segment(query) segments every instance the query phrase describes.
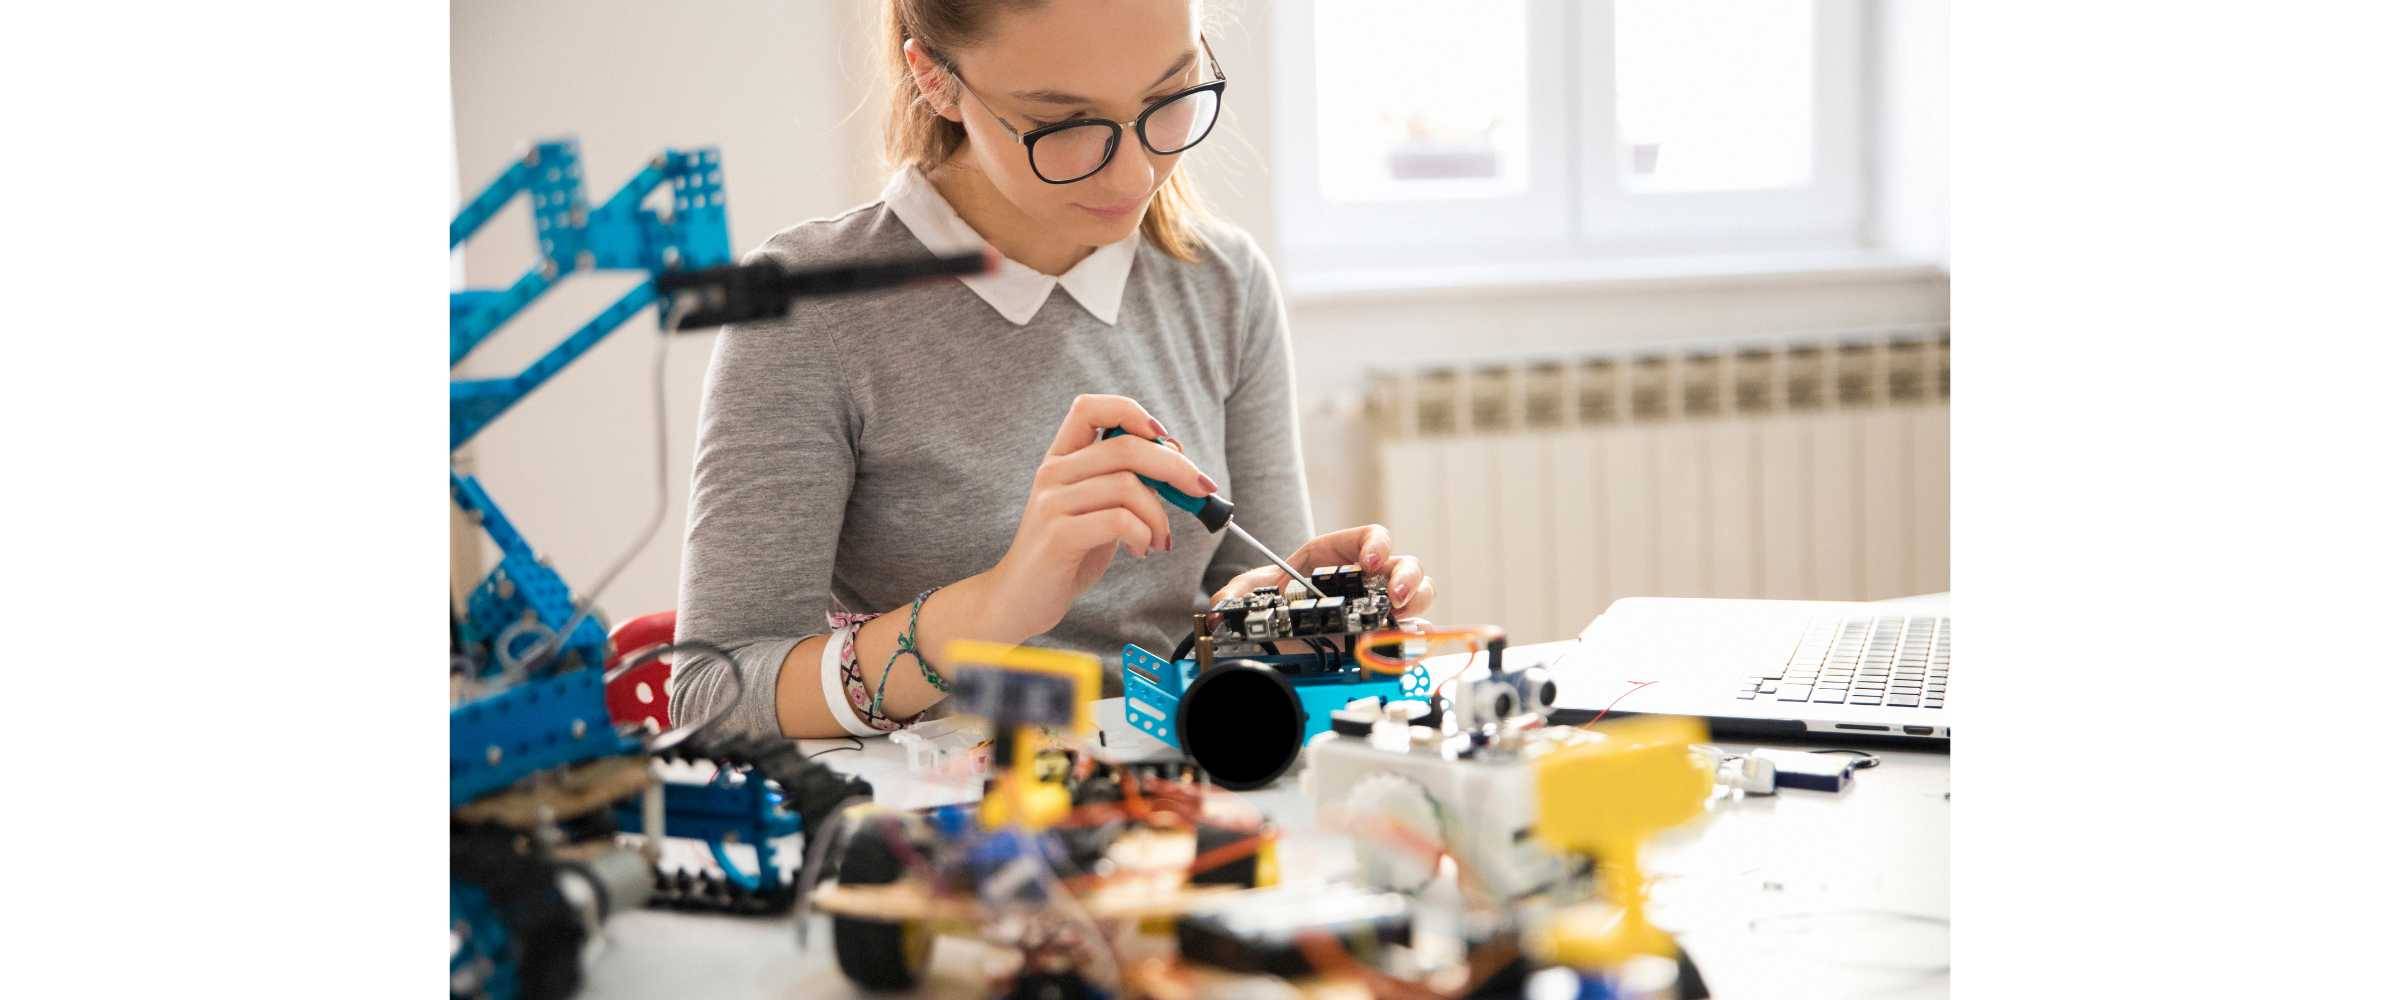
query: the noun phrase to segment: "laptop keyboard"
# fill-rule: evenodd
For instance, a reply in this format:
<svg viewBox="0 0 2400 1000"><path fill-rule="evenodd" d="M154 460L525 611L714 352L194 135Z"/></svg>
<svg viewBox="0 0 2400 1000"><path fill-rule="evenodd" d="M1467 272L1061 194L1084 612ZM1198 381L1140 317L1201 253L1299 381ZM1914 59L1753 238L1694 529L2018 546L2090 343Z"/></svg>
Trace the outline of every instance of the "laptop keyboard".
<svg viewBox="0 0 2400 1000"><path fill-rule="evenodd" d="M1950 622L1945 616L1887 616L1827 620L1812 624L1781 669L1749 679L1736 694L1741 699L1939 709L1944 703L1950 666Z"/></svg>

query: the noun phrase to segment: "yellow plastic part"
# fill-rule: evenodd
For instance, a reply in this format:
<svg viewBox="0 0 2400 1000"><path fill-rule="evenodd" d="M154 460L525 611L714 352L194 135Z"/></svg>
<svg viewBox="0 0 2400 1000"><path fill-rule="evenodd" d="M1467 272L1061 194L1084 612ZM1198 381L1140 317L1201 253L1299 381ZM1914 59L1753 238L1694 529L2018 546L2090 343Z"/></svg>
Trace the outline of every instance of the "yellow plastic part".
<svg viewBox="0 0 2400 1000"><path fill-rule="evenodd" d="M937 932L924 921L910 920L900 922L901 950L905 966L913 973L921 975L927 967Z"/></svg>
<svg viewBox="0 0 2400 1000"><path fill-rule="evenodd" d="M1257 887L1268 887L1280 884L1280 873L1277 850L1278 838L1272 834L1262 834L1261 842L1255 857L1255 878Z"/></svg>
<svg viewBox="0 0 2400 1000"><path fill-rule="evenodd" d="M1000 763L1005 769L978 808L978 822L988 830L1015 824L1030 829L1045 829L1062 819L1071 809L1071 795L1062 782L1042 780L1038 766L1044 731L1035 725L1017 726L1011 745L1011 759ZM1100 666L1097 657L1082 653L967 640L951 642L945 649L945 662L959 666L974 665L1024 673L1048 674L1068 678L1074 686L1075 713L1070 730L1078 736L1094 731L1092 704L1100 697Z"/></svg>
<svg viewBox="0 0 2400 1000"><path fill-rule="evenodd" d="M1638 854L1642 841L1700 815L1711 793L1712 774L1690 752L1691 745L1705 739L1706 729L1694 719L1644 716L1604 724L1595 730L1604 740L1557 749L1534 762L1536 838L1557 851L1594 856L1617 905L1583 904L1561 910L1534 935L1537 948L1558 962L1584 971L1605 972L1638 955L1673 957L1677 951L1672 938L1649 922Z"/></svg>
<svg viewBox="0 0 2400 1000"><path fill-rule="evenodd" d="M973 640L956 640L945 646L945 663L962 666L971 664L1029 673L1043 673L1066 677L1075 684L1076 714L1072 724L1073 734L1082 735L1095 731L1091 705L1100 698L1100 663L1097 657L1079 652L1038 648Z"/></svg>

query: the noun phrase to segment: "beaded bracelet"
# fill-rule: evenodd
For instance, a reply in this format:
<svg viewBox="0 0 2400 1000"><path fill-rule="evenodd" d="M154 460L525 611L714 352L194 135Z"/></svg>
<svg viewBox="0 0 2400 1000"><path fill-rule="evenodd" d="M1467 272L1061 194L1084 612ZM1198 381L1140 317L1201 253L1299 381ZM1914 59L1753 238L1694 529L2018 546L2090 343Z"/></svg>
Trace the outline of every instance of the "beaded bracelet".
<svg viewBox="0 0 2400 1000"><path fill-rule="evenodd" d="M928 684L937 690L945 693L949 692L949 685L930 665L918 650L915 637L920 613L925 602L939 587L923 590L911 603L908 626L896 639L896 648L889 658L877 683L876 691L869 711L871 715L882 716L885 687L900 655L904 653L914 658Z"/></svg>

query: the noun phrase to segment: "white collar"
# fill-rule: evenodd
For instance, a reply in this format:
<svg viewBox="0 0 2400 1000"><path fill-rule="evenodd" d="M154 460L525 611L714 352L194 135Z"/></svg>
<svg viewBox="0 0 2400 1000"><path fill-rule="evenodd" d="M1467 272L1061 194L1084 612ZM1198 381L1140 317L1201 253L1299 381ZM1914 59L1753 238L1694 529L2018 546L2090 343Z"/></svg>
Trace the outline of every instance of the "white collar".
<svg viewBox="0 0 2400 1000"><path fill-rule="evenodd" d="M1096 249L1063 275L1054 278L1002 255L996 272L959 278L1012 324L1022 326L1029 322L1047 300L1053 288L1062 287L1094 317L1113 327L1141 234L1137 231L1124 239ZM919 241L938 254L979 250L987 244L917 169L905 166L894 174L881 195L884 202Z"/></svg>

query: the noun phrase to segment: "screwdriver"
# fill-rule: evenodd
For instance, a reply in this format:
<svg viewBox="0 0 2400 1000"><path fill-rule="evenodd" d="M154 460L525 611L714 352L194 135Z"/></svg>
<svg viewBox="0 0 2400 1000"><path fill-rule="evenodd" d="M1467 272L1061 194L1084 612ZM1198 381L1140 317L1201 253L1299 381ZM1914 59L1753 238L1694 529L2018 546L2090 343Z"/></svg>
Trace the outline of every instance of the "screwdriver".
<svg viewBox="0 0 2400 1000"><path fill-rule="evenodd" d="M1233 522L1234 505L1214 493L1200 498L1189 495L1166 483L1136 474L1138 478L1169 504L1191 513L1212 533L1222 530L1241 540L1264 556L1275 566L1320 598L1329 596L1270 549ZM1120 428L1111 428L1102 435L1103 440L1127 434ZM1167 446L1164 439L1155 439L1162 447Z"/></svg>

